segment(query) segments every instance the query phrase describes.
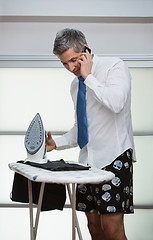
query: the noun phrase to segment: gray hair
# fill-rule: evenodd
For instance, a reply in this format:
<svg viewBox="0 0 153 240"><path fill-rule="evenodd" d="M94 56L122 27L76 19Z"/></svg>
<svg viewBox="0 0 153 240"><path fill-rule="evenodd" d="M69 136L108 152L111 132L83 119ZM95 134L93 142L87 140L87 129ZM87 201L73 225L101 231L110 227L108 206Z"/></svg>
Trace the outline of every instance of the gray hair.
<svg viewBox="0 0 153 240"><path fill-rule="evenodd" d="M62 30L58 32L57 31L56 37L54 43L53 53L58 56L59 56L64 52L70 48L73 48L75 52L82 52L84 48L84 44L87 44L87 42L84 34L80 31L75 29L66 28Z"/></svg>

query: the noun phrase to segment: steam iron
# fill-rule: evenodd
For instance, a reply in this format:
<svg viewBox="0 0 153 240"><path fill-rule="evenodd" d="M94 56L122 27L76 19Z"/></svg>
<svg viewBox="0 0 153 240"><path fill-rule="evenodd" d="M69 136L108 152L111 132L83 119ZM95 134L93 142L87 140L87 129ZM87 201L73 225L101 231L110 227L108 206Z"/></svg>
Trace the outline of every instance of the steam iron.
<svg viewBox="0 0 153 240"><path fill-rule="evenodd" d="M47 138L46 133L44 130L43 123L41 117L39 113L38 112L31 122L26 132L24 143L25 147L27 151L27 157L24 162L31 161L29 162L42 163L40 164L48 162L47 161L46 150L46 146Z"/></svg>

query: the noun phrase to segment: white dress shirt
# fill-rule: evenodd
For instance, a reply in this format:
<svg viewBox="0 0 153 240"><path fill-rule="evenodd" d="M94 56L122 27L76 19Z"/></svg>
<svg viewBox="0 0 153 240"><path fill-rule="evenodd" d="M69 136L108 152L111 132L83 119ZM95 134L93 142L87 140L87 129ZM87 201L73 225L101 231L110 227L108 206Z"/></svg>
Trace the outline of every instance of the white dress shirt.
<svg viewBox="0 0 153 240"><path fill-rule="evenodd" d="M93 64L91 74L86 78L84 82L86 86L86 104L88 128L88 136L89 140L87 145L80 151L79 158L79 162L86 164L92 167L101 168L107 166L127 149L131 149L133 153L133 160L135 160L132 125L131 120L131 78L128 69L122 60L118 58L110 58L94 56L93 59ZM75 123L72 129L61 137L55 139L57 150L73 147L77 145L77 119L75 116ZM71 94L75 109L76 109L78 86L78 79L76 76L71 85Z"/></svg>

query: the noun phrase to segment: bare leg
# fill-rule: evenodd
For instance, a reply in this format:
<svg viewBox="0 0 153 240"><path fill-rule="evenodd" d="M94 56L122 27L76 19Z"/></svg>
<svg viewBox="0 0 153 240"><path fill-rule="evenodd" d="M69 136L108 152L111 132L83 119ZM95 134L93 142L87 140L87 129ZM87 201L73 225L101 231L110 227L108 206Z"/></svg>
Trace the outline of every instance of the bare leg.
<svg viewBox="0 0 153 240"><path fill-rule="evenodd" d="M86 213L87 218L88 222L88 228L92 238L92 240L127 240L125 233L124 226L124 220L123 222L124 215L123 213L119 213L107 214L99 215L95 213Z"/></svg>
<svg viewBox="0 0 153 240"><path fill-rule="evenodd" d="M122 213L114 213L112 214L108 214L100 215L101 217L101 222L102 228L106 237L107 240L127 240L125 233L124 226L124 214Z"/></svg>
<svg viewBox="0 0 153 240"><path fill-rule="evenodd" d="M105 235L104 237L104 233L101 226L101 215L95 214L97 213L92 213L86 212L86 214L88 222L88 228L92 238L92 240L106 240Z"/></svg>

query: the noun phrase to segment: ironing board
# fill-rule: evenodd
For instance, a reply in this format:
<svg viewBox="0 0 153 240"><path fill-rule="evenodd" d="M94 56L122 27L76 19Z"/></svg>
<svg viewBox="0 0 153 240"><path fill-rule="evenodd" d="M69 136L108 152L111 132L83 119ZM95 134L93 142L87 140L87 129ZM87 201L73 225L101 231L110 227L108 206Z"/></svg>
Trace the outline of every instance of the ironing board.
<svg viewBox="0 0 153 240"><path fill-rule="evenodd" d="M30 221L30 239L32 240L36 240L38 224L42 202L45 184L46 183L53 183L66 184L70 200L72 211L72 240L76 240L76 228L78 234L79 240L83 240L76 213L75 208L75 190L76 184L85 184L89 183L93 184L102 182L106 182L111 180L116 176L111 172L105 171L103 170L95 169L76 171L60 171L58 172L45 170L40 168L33 167L25 164L19 163L10 163L9 168L19 174L27 178L28 180L29 201ZM35 225L33 222L33 214L32 191L32 181L37 182L41 182L41 186L40 190L38 203L36 216L35 221ZM72 188L69 186L72 185Z"/></svg>

